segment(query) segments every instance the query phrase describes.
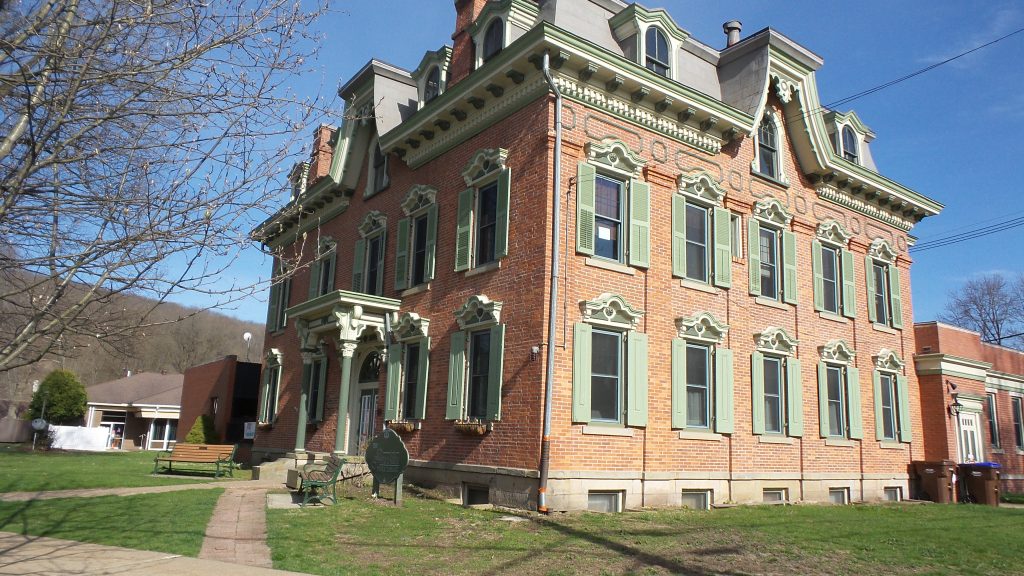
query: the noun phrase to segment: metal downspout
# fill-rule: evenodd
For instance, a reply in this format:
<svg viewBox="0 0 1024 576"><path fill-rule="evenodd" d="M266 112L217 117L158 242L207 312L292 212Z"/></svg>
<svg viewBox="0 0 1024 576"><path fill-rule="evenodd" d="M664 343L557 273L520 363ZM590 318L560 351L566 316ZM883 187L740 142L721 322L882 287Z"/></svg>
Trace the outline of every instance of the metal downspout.
<svg viewBox="0 0 1024 576"><path fill-rule="evenodd" d="M560 227L561 196L560 192L562 131L562 97L551 75L549 52L545 51L543 58L543 73L550 88L555 93L555 137L553 171L553 208L550 287L546 365L544 409L540 467L540 479L538 491L538 511L548 513L546 497L550 451L551 413L552 409L556 328L559 281Z"/></svg>

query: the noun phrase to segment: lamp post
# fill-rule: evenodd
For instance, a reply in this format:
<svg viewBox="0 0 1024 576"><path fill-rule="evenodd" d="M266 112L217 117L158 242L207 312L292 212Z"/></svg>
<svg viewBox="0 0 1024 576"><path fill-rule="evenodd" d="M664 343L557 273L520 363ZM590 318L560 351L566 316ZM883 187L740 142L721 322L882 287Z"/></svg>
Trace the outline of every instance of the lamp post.
<svg viewBox="0 0 1024 576"><path fill-rule="evenodd" d="M251 342L253 335L248 331L243 334L242 337L246 344L246 362L249 362L249 358Z"/></svg>

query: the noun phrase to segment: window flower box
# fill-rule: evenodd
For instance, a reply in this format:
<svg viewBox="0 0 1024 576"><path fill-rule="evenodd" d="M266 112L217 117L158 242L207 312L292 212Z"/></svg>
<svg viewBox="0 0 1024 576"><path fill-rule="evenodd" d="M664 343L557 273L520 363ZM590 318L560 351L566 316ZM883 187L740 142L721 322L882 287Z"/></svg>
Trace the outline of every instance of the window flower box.
<svg viewBox="0 0 1024 576"><path fill-rule="evenodd" d="M462 434L472 436L483 436L492 430L492 423L488 422L474 421L456 421L454 424L455 430Z"/></svg>

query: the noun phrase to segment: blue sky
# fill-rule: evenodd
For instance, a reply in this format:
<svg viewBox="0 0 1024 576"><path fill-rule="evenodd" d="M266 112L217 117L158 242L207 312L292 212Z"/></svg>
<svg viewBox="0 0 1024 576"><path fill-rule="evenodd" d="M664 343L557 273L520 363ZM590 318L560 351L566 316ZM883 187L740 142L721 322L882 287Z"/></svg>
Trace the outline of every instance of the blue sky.
<svg viewBox="0 0 1024 576"><path fill-rule="evenodd" d="M941 215L926 219L911 232L922 242L1024 213L1017 173L1024 154L1024 32L957 61L854 102L840 110L854 109L877 135L871 150L881 173L946 205ZM1011 1L968 3L954 1L768 2L761 0L706 1L664 0L643 5L666 8L678 24L699 40L718 48L725 44L721 24L734 18L743 22L743 37L769 26L824 57L825 64L816 75L822 102L826 104L894 79L1024 27L1024 4ZM335 4L334 11L319 23L326 40L317 64L322 72L305 77L295 88L301 92L331 94L372 57L413 70L425 52L450 42L455 14L452 0L352 0ZM1024 228L1015 228L990 236L915 254L912 275L914 321L933 320L942 310L949 291L973 276L997 271L1014 275L1024 270ZM271 262L253 248L233 265L225 282L240 285L268 276ZM263 322L267 310L265 291L224 312L248 320ZM341 101L334 99L335 115L327 121L340 123ZM178 298L182 303L197 304L189 298Z"/></svg>

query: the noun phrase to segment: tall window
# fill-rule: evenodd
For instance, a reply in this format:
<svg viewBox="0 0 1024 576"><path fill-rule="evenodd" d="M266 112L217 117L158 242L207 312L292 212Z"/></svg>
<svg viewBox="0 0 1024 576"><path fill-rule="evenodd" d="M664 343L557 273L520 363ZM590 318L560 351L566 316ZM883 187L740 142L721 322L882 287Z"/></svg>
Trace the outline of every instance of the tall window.
<svg viewBox="0 0 1024 576"><path fill-rule="evenodd" d="M625 186L624 182L604 175L596 175L595 180L595 228L594 251L595 255L618 261L622 259L622 243L621 245L623 213L622 204L623 191Z"/></svg>
<svg viewBox="0 0 1024 576"><path fill-rule="evenodd" d="M591 393L591 421L604 422L620 422L622 417L622 377L621 373L622 359L622 335L618 332L594 330L592 336Z"/></svg>
<svg viewBox="0 0 1024 576"><path fill-rule="evenodd" d="M481 419L486 418L487 412L488 380L490 372L490 349L491 343L489 330L483 330L470 333L469 359L469 375L468 404L467 417Z"/></svg>
<svg viewBox="0 0 1024 576"><path fill-rule="evenodd" d="M845 159L855 163L858 163L858 146L856 134L850 126L844 126L842 130L842 154Z"/></svg>
<svg viewBox="0 0 1024 576"><path fill-rule="evenodd" d="M646 67L656 73L663 76L669 76L669 67L670 59L668 42L664 34L657 28L652 26L647 29L645 42L646 56Z"/></svg>
<svg viewBox="0 0 1024 576"><path fill-rule="evenodd" d="M672 339L671 358L672 382L672 428L729 433L733 433L733 376L732 351L720 346L728 329L726 325L720 323L709 313L703 312L690 317L676 318L676 324L679 329L678 338Z"/></svg>
<svg viewBox="0 0 1024 576"><path fill-rule="evenodd" d="M434 66L429 71L425 82L423 99L425 103L430 101L437 97L440 93L440 67Z"/></svg>
<svg viewBox="0 0 1024 576"><path fill-rule="evenodd" d="M401 205L406 217L398 221L395 257L395 289L400 290L421 285L432 280L434 276L437 221L436 189L428 186L418 185L412 188Z"/></svg>
<svg viewBox="0 0 1024 576"><path fill-rule="evenodd" d="M779 299L779 281L778 266L779 244L778 239L779 231L762 227L759 232L760 278L760 296L772 299Z"/></svg>
<svg viewBox="0 0 1024 576"><path fill-rule="evenodd" d="M1018 449L1024 449L1024 408L1022 408L1022 398L1016 396L1011 398L1013 415L1013 422L1015 434L1015 444Z"/></svg>
<svg viewBox="0 0 1024 576"><path fill-rule="evenodd" d="M732 214L721 206L725 192L708 172L699 171L691 175L680 175L679 180L679 193L672 196L672 246L673 274L693 281L727 288L731 287L732 248L735 241L732 237Z"/></svg>
<svg viewBox="0 0 1024 576"><path fill-rule="evenodd" d="M470 187L459 194L456 233L455 260L455 271L461 271L482 266L497 261L507 255L508 241L511 171L504 164L506 150L490 149L477 152L463 172L464 179Z"/></svg>
<svg viewBox="0 0 1024 576"><path fill-rule="evenodd" d="M500 323L502 303L490 301L486 296L474 295L455 315L461 330L452 333L450 340L449 364L448 400L445 419L500 420L505 325Z"/></svg>
<svg viewBox="0 0 1024 576"><path fill-rule="evenodd" d="M769 327L756 336L756 350L751 355L751 415L754 434L782 434L793 437L803 436L803 393L800 360L794 357L797 343L781 328Z"/></svg>
<svg viewBox="0 0 1024 576"><path fill-rule="evenodd" d="M337 259L331 257L326 257L321 259L318 275L318 294L322 295L330 292L334 289L335 273L334 267Z"/></svg>
<svg viewBox="0 0 1024 576"><path fill-rule="evenodd" d="M366 265L365 282L363 292L377 295L381 294L382 278L383 234L377 234L367 240L367 250L365 258Z"/></svg>
<svg viewBox="0 0 1024 576"><path fill-rule="evenodd" d="M425 418L425 409L430 340L427 336L429 321L415 313L403 312L398 315L397 320L392 329L396 341L388 346L386 359L387 365L387 375L385 387L384 416L385 421L418 420Z"/></svg>
<svg viewBox="0 0 1024 576"><path fill-rule="evenodd" d="M387 220L383 214L377 211L370 211L364 218L358 229L361 238L355 242L352 269L352 290L368 294L379 295L383 294L383 277Z"/></svg>
<svg viewBox="0 0 1024 576"><path fill-rule="evenodd" d="M279 390L282 371L280 353L274 349L267 354L259 402L259 422L266 423L273 423L277 416L277 410L279 398Z"/></svg>
<svg viewBox="0 0 1024 576"><path fill-rule="evenodd" d="M867 287L869 320L873 323L890 326L894 328L902 328L903 320L900 272L897 266L897 254L884 239L878 238L873 241L865 260L866 280Z"/></svg>
<svg viewBox="0 0 1024 576"><path fill-rule="evenodd" d="M818 226L817 236L812 242L812 263L814 307L816 311L845 316L851 318L856 318L856 298L854 261L852 253L846 249L850 236L842 225L832 219L828 219Z"/></svg>
<svg viewBox="0 0 1024 576"><path fill-rule="evenodd" d="M504 24L501 18L495 18L488 26L485 33L483 41L483 51L482 58L485 63L502 50L504 41Z"/></svg>
<svg viewBox="0 0 1024 576"><path fill-rule="evenodd" d="M424 214L413 220L411 278L411 285L415 286L421 284L426 281L427 277L426 273L428 242L428 215Z"/></svg>
<svg viewBox="0 0 1024 576"><path fill-rule="evenodd" d="M710 387L711 368L710 363L711 354L709 346L697 344L687 344L686 351L687 411L686 422L688 428L709 428L712 410Z"/></svg>
<svg viewBox="0 0 1024 576"><path fill-rule="evenodd" d="M328 293L334 290L335 286L337 251L337 245L332 239L325 237L319 243L317 258L310 264L309 269L310 280L308 297L311 299ZM282 312L279 308L278 313Z"/></svg>
<svg viewBox="0 0 1024 576"><path fill-rule="evenodd" d="M823 306L824 310L834 313L839 313L839 308L840 287L839 278L839 253L837 249L827 246L822 246L821 251L822 266L823 300Z"/></svg>
<svg viewBox="0 0 1024 576"><path fill-rule="evenodd" d="M708 248L709 236L708 224L710 217L709 209L693 204L688 203L686 207L686 277L700 282L708 282L709 268Z"/></svg>
<svg viewBox="0 0 1024 576"><path fill-rule="evenodd" d="M988 420L990 436L990 443L993 448L999 448L1001 445L998 424L997 402L996 393L987 393L987 402Z"/></svg>
<svg viewBox="0 0 1024 576"><path fill-rule="evenodd" d="M826 368L826 378L829 426L829 435L843 437L847 436L846 401L843 368L829 365Z"/></svg>
<svg viewBox="0 0 1024 576"><path fill-rule="evenodd" d="M498 205L498 184L495 182L480 189L477 200L476 215L476 265L479 266L496 260L495 243Z"/></svg>
<svg viewBox="0 0 1024 576"><path fill-rule="evenodd" d="M880 387L881 419L882 423L881 438L887 440L892 440L896 439L898 427L897 428L898 413L896 405L896 396L893 375L884 372L879 374Z"/></svg>
<svg viewBox="0 0 1024 576"><path fill-rule="evenodd" d="M400 418L409 419L416 417L414 410L416 403L418 388L418 376L420 356L420 345L417 343L413 344L409 344L405 346L405 357L403 375L403 390L400 414Z"/></svg>
<svg viewBox="0 0 1024 576"><path fill-rule="evenodd" d="M388 164L387 157L382 151L378 143L375 143L373 150L373 174L372 183L373 181L372 194L384 190L389 184Z"/></svg>
<svg viewBox="0 0 1024 576"><path fill-rule="evenodd" d="M785 413L785 377L782 359L777 357L765 356L763 360L763 393L764 415L764 433L784 433Z"/></svg>
<svg viewBox="0 0 1024 576"><path fill-rule="evenodd" d="M288 273L285 266L274 266L277 273L272 280L268 302L267 330L271 332L278 330L285 327L287 322L287 316L286 311L290 303L291 275L281 278Z"/></svg>
<svg viewBox="0 0 1024 576"><path fill-rule="evenodd" d="M888 266L878 262L873 262L872 265L874 284L874 299L872 303L875 313L875 321L881 324L890 324L889 307L889 297Z"/></svg>
<svg viewBox="0 0 1024 576"><path fill-rule="evenodd" d="M306 406L308 422L317 422L322 420L323 416L324 398L326 390L326 379L328 368L328 361L327 357L321 357L312 362L305 371L306 378L304 383L307 390L307 402Z"/></svg>
<svg viewBox="0 0 1024 576"><path fill-rule="evenodd" d="M758 130L758 144L759 164L758 171L763 175L772 178L778 178L779 174L778 167L778 140L774 123L767 115L762 121Z"/></svg>

